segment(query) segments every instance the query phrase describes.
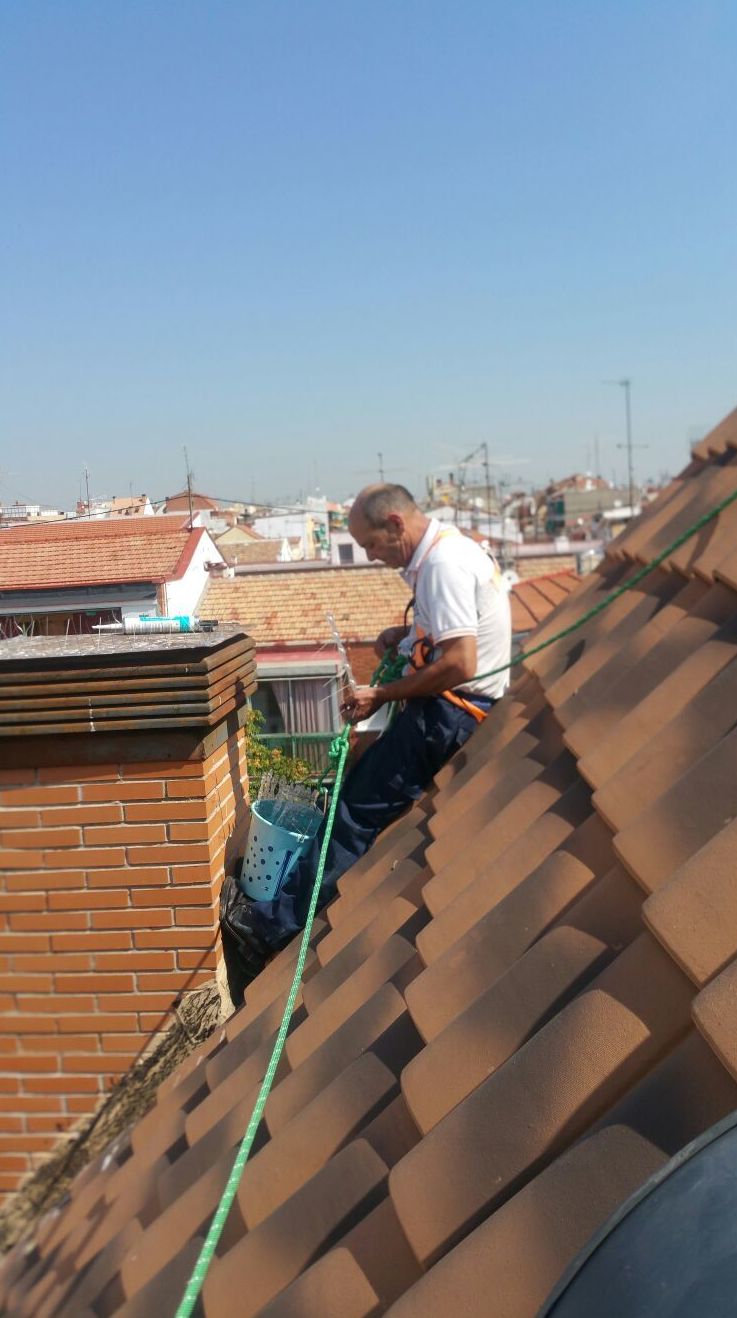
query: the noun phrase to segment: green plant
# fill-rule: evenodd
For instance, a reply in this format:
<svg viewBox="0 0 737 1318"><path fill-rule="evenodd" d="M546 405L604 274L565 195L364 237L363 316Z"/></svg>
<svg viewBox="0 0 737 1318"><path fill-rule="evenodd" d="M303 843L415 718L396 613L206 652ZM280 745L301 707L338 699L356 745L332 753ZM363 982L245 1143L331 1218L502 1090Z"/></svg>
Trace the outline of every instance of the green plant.
<svg viewBox="0 0 737 1318"><path fill-rule="evenodd" d="M246 752L249 780L256 791L264 772L271 771L290 782L300 782L310 779L314 772L306 761L287 754L279 748L265 743L260 735L264 720L263 716L258 710L250 709L247 714L245 726L246 738Z"/></svg>

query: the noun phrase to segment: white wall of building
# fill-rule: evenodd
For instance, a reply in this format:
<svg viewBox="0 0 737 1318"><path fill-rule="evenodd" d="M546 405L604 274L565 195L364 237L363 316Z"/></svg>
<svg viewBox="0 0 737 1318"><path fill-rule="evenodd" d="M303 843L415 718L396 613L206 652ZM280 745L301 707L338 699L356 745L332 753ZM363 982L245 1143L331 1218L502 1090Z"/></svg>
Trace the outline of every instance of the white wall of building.
<svg viewBox="0 0 737 1318"><path fill-rule="evenodd" d="M166 583L162 590L164 598L164 612L167 616L192 614L196 613L198 604L208 580L208 573L204 564L225 561L209 535L205 533L202 537L183 576L176 580Z"/></svg>

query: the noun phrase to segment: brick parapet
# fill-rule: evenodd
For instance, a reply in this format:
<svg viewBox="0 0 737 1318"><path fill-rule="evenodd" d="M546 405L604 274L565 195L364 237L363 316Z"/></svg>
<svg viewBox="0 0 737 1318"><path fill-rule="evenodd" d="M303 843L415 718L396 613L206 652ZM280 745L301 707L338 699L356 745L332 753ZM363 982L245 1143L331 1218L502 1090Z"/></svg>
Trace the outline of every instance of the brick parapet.
<svg viewBox="0 0 737 1318"><path fill-rule="evenodd" d="M243 850L248 823L245 733L241 709L196 738L161 729L157 734L158 758L153 759L151 734L140 737L140 759L135 757L135 737L125 739L126 758L100 759L104 740L98 738L86 764L76 735L72 764L61 763L64 738L30 738L37 764L0 769L0 1193L12 1192L84 1113L90 1112L137 1057L147 1052L171 1023L173 1007L180 995L214 976L219 950L217 935L218 898L225 870Z"/></svg>

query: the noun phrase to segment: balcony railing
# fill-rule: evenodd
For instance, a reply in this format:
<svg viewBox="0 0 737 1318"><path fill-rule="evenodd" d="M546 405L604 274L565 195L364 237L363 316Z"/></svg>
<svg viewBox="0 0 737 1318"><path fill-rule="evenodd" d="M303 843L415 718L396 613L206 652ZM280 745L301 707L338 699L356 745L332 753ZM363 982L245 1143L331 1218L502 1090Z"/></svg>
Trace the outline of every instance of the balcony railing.
<svg viewBox="0 0 737 1318"><path fill-rule="evenodd" d="M287 755L301 759L308 763L316 776L320 776L329 765L328 750L331 742L337 734L334 732L316 733L259 733L259 739L269 746L277 747Z"/></svg>

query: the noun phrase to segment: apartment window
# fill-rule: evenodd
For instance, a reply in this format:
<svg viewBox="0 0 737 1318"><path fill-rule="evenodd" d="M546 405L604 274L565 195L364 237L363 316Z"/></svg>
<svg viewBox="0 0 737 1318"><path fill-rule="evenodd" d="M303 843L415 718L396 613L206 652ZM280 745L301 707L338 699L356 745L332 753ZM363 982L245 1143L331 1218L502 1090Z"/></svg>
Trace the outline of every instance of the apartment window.
<svg viewBox="0 0 737 1318"><path fill-rule="evenodd" d="M332 737L340 728L340 681L337 670L328 672L292 675L288 672L259 674L258 687L251 699L252 705L264 718L261 734L265 740L279 746L287 752L305 760L314 768L321 771L327 763L327 750Z"/></svg>
<svg viewBox="0 0 737 1318"><path fill-rule="evenodd" d="M339 563L342 565L350 565L354 563L354 547L352 543L338 543Z"/></svg>

